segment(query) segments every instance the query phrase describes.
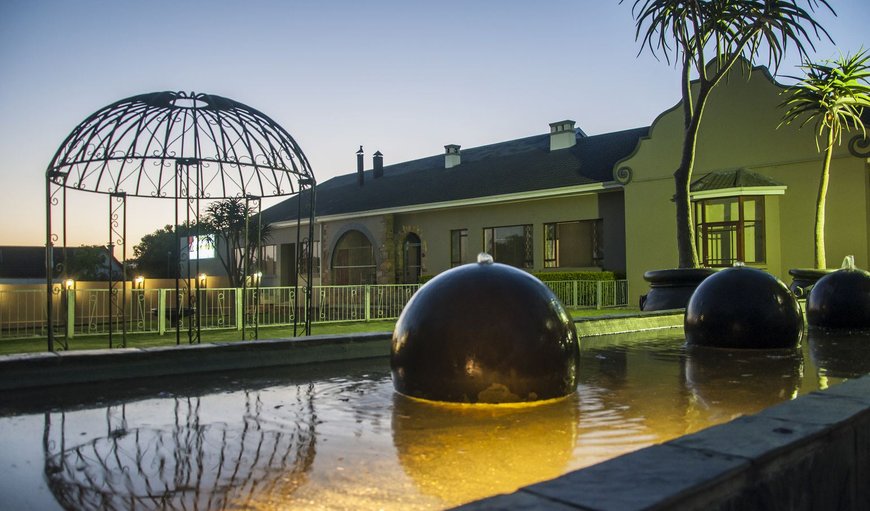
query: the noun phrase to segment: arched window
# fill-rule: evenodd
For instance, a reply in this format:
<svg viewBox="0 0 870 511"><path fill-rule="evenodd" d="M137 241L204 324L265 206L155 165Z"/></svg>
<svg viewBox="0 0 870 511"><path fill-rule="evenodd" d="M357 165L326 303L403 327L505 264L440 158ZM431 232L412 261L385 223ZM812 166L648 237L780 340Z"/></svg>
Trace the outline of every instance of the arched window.
<svg viewBox="0 0 870 511"><path fill-rule="evenodd" d="M342 235L335 247L332 258L333 283L337 285L347 285L372 284L376 283L376 268L373 247L369 239L361 231L351 230Z"/></svg>

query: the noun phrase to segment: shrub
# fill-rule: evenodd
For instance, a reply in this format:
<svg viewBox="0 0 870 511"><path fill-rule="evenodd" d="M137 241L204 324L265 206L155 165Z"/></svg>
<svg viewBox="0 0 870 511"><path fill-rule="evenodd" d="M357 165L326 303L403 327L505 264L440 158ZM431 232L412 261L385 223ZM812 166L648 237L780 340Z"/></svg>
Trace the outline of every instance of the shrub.
<svg viewBox="0 0 870 511"><path fill-rule="evenodd" d="M532 274L544 282L551 281L580 280L582 281L615 280L615 276L614 272L608 271L548 271L546 272L533 272Z"/></svg>

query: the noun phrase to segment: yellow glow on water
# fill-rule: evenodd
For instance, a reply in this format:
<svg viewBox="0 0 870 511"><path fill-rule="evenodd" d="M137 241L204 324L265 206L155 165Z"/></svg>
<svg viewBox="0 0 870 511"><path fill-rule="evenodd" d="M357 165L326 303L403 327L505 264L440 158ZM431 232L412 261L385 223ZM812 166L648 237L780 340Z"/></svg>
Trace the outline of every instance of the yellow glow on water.
<svg viewBox="0 0 870 511"><path fill-rule="evenodd" d="M551 399L519 402L485 403L465 403L441 401L430 400L423 398L402 394L396 393L406 399L435 407L446 409L469 410L480 411L489 409L498 410L521 409L535 408L541 406L547 406L551 404L571 399L574 394L566 396Z"/></svg>
<svg viewBox="0 0 870 511"><path fill-rule="evenodd" d="M515 490L532 482L554 478L564 473L574 451L576 436L576 426L579 416L575 396L545 402L480 405L435 403L396 395L392 422L393 440L401 467L423 494L433 496L450 506L491 495L496 487L501 492Z"/></svg>

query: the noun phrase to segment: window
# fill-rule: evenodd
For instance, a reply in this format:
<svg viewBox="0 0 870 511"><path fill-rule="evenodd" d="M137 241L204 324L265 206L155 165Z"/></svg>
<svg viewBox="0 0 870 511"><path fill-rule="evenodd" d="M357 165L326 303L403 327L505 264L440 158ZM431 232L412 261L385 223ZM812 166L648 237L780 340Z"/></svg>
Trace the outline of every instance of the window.
<svg viewBox="0 0 870 511"><path fill-rule="evenodd" d="M451 251L450 260L450 266L455 267L465 263L467 260L467 241L468 233L467 229L450 230L450 247Z"/></svg>
<svg viewBox="0 0 870 511"><path fill-rule="evenodd" d="M277 276L279 267L278 262L278 245L265 245L260 248L260 255L258 267L263 274L269 276Z"/></svg>
<svg viewBox="0 0 870 511"><path fill-rule="evenodd" d="M695 214L697 242L703 265L712 267L731 266L737 261L748 263L765 263L764 196L739 196L732 197L708 199L695 202Z"/></svg>
<svg viewBox="0 0 870 511"><path fill-rule="evenodd" d="M373 248L371 243L363 233L355 230L344 233L336 245L332 258L333 282L338 285L346 285L371 284L376 282L376 268Z"/></svg>
<svg viewBox="0 0 870 511"><path fill-rule="evenodd" d="M521 268L533 268L532 224L522 225L484 228L484 250L492 256L494 261Z"/></svg>
<svg viewBox="0 0 870 511"><path fill-rule="evenodd" d="M545 238L545 253L544 268L580 267L599 266L603 258L602 242L603 224L601 219L592 220L552 223L544 224Z"/></svg>
<svg viewBox="0 0 870 511"><path fill-rule="evenodd" d="M318 276L320 272L320 249L321 245L319 240L315 240L313 243L313 249L312 266L311 271L313 276ZM300 271L302 274L307 276L308 270L308 251L312 244L304 240L301 245L302 247L302 252L300 255Z"/></svg>
<svg viewBox="0 0 870 511"><path fill-rule="evenodd" d="M403 282L407 284L414 284L419 283L422 267L421 259L422 253L422 245L419 236L413 233L408 233L403 244L404 266L404 273Z"/></svg>

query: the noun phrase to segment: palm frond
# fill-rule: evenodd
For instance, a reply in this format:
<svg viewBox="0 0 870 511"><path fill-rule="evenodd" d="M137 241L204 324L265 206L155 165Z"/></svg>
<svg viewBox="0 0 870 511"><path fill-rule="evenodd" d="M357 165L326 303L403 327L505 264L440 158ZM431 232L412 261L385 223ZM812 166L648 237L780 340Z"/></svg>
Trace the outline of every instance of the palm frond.
<svg viewBox="0 0 870 511"><path fill-rule="evenodd" d="M798 67L804 71L804 76L794 85L786 89L783 93L787 98L779 105L787 109L780 124L788 124L800 120L800 127L813 123L817 136L817 144L827 131L833 132L836 142L840 144L843 131L858 130L866 137L866 128L862 116L865 108L870 108L870 55L867 50L861 49L853 55L846 55L834 60L827 60L816 63L806 60Z"/></svg>

